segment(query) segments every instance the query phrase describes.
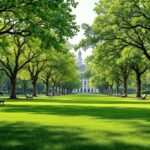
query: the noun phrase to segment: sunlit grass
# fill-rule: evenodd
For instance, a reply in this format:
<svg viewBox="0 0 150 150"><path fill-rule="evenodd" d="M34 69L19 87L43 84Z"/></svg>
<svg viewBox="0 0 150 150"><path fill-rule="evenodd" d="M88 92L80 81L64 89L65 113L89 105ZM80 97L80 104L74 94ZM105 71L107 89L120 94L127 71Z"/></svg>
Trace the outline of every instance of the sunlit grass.
<svg viewBox="0 0 150 150"><path fill-rule="evenodd" d="M101 149L103 150L108 149L119 150L132 149L137 150L141 149L148 150L150 146L150 100L138 100L132 97L128 98L109 97L102 95L69 95L71 96L48 97L40 96L31 100L20 99L16 100L7 100L5 106L0 108L0 146L2 150L11 149L28 150L32 149L43 150L89 150Z"/></svg>

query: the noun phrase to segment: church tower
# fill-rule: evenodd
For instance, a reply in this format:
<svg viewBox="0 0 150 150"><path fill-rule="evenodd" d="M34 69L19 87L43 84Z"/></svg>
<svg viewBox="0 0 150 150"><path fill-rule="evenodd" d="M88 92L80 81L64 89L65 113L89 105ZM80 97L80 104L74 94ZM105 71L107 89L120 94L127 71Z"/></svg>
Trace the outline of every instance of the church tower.
<svg viewBox="0 0 150 150"><path fill-rule="evenodd" d="M90 87L89 83L89 79L84 76L85 68L86 68L86 64L85 64L83 59L82 58L82 53L80 49L77 54L77 58L76 61L77 63L80 76L81 85L79 89L75 89L74 88L73 93L80 94L84 94L90 93L92 94L100 92L98 91L100 90Z"/></svg>
<svg viewBox="0 0 150 150"><path fill-rule="evenodd" d="M80 50L78 53L78 57L77 62L78 66L81 66L82 64L82 54Z"/></svg>

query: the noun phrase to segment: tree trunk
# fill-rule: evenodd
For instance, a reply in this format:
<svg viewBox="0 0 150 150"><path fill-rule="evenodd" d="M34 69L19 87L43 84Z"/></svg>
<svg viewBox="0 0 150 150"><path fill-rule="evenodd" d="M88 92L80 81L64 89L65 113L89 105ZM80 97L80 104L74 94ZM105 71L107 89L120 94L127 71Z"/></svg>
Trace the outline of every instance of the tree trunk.
<svg viewBox="0 0 150 150"><path fill-rule="evenodd" d="M119 85L117 83L116 88L116 94L120 93L119 92Z"/></svg>
<svg viewBox="0 0 150 150"><path fill-rule="evenodd" d="M35 98L37 96L36 92L37 90L36 87L37 89L36 85L37 81L35 78L32 82L33 89L32 94Z"/></svg>
<svg viewBox="0 0 150 150"><path fill-rule="evenodd" d="M61 87L59 85L59 95L61 95Z"/></svg>
<svg viewBox="0 0 150 150"><path fill-rule="evenodd" d="M109 90L110 88L109 95L111 95L113 94L113 85L109 85Z"/></svg>
<svg viewBox="0 0 150 150"><path fill-rule="evenodd" d="M62 86L62 95L64 95L64 88Z"/></svg>
<svg viewBox="0 0 150 150"><path fill-rule="evenodd" d="M25 95L27 91L27 81L23 80L23 94Z"/></svg>
<svg viewBox="0 0 150 150"><path fill-rule="evenodd" d="M120 81L116 80L116 94L119 94L119 82Z"/></svg>
<svg viewBox="0 0 150 150"><path fill-rule="evenodd" d="M52 95L55 96L55 86L53 86L52 89Z"/></svg>
<svg viewBox="0 0 150 150"><path fill-rule="evenodd" d="M140 73L136 72L136 85L137 83L136 88L137 88L136 93L136 97L141 97L141 77Z"/></svg>
<svg viewBox="0 0 150 150"><path fill-rule="evenodd" d="M10 93L11 89L11 85L10 81L12 80L8 79L10 80L7 80L7 91L9 95Z"/></svg>
<svg viewBox="0 0 150 150"><path fill-rule="evenodd" d="M26 87L24 83L23 85L23 93L25 96L26 92Z"/></svg>
<svg viewBox="0 0 150 150"><path fill-rule="evenodd" d="M109 92L110 90L108 85L106 88L106 95L109 95Z"/></svg>
<svg viewBox="0 0 150 150"><path fill-rule="evenodd" d="M124 78L123 85L123 95L126 96L127 96L127 80L128 79Z"/></svg>
<svg viewBox="0 0 150 150"><path fill-rule="evenodd" d="M16 75L14 75L14 76L10 78L11 86L11 90L10 99L16 99Z"/></svg>
<svg viewBox="0 0 150 150"><path fill-rule="evenodd" d="M49 92L49 85L50 84L46 83L46 96L48 96Z"/></svg>
<svg viewBox="0 0 150 150"><path fill-rule="evenodd" d="M55 88L55 95L57 96L58 95L57 90L57 85Z"/></svg>

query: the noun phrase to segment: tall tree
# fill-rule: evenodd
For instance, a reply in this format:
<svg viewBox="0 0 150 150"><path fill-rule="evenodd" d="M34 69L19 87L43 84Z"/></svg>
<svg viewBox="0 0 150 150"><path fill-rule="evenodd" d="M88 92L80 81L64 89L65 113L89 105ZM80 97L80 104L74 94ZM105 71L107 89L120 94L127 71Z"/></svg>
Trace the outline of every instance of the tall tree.
<svg viewBox="0 0 150 150"><path fill-rule="evenodd" d="M8 0L2 0L0 4L0 35L7 34L17 34L23 36L32 36L41 38L43 46L47 47L50 46L49 41L53 41L55 44L55 41L62 40L66 38L66 37L70 37L74 35L78 29L76 28L78 28L75 22L75 17L72 13L72 9L76 7L77 3L73 0L69 0L65 1L65 0L60 1L54 0L16 0L12 1ZM57 38L55 37L57 34Z"/></svg>
<svg viewBox="0 0 150 150"><path fill-rule="evenodd" d="M13 37L13 39L11 38L10 44L11 42L11 47L8 48L10 49L4 49L4 51L8 51L7 55L3 53L2 52L0 62L1 66L1 70L3 70L9 78L11 83L11 93L10 98L15 99L16 97L16 81L19 70L20 71L32 60L38 56L39 56L39 53L35 52L31 53L32 50L29 48L28 48L25 46L28 40L27 38L18 37L17 35L17 37Z"/></svg>
<svg viewBox="0 0 150 150"><path fill-rule="evenodd" d="M49 60L44 56L43 58L41 54L40 56L36 58L30 63L26 66L27 71L29 72L33 88L33 96L37 97L35 96L37 96L36 91L37 93L37 83L39 76L40 73L47 67L48 67L47 61Z"/></svg>
<svg viewBox="0 0 150 150"><path fill-rule="evenodd" d="M141 87L142 83L141 79L144 73L150 68L150 64L148 60L145 58L146 57L142 55L142 52L139 52L135 49L128 49L130 48L124 50L124 59L128 59L129 60L131 65L131 69L135 72L136 78L136 97L141 97Z"/></svg>
<svg viewBox="0 0 150 150"><path fill-rule="evenodd" d="M45 93L47 97L49 94L49 88L52 83L51 77L53 76L53 72L51 67L49 67L45 69L42 74L40 78L43 82L45 85Z"/></svg>
<svg viewBox="0 0 150 150"><path fill-rule="evenodd" d="M99 40L111 41L112 42L118 47L123 47L121 48L128 47L132 47L136 48L137 51L141 50L144 55L150 60L150 56L149 51L150 45L148 44L150 40L149 37L150 33L150 29L149 25L150 21L150 13L149 11L150 5L149 1L133 0L134 1L123 0L125 1L117 0L109 0L111 1L104 0L100 0L95 9L97 16L94 22L93 27L95 33L99 38Z"/></svg>

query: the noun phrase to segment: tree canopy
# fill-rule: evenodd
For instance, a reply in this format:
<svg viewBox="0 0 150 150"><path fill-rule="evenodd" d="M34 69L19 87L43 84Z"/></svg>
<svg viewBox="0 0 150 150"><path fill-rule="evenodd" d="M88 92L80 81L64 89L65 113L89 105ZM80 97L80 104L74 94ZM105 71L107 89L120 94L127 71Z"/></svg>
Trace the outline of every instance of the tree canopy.
<svg viewBox="0 0 150 150"><path fill-rule="evenodd" d="M141 77L149 68L149 62L150 58L149 49L150 49L149 44L150 38L149 40L150 30L149 24L150 22L150 11L149 13L150 3L147 1L135 0L131 1L123 0L100 0L96 5L94 9L97 15L92 25L92 26L85 24L82 26L85 31L85 38L81 40L81 42L75 47L78 48L82 47L87 48L92 47L94 50L92 55L92 59L88 60L90 61L89 70L92 70L91 77L91 81L97 85L95 86L100 86L101 84L111 86L115 84L117 93L118 93L118 87L120 84L120 82L123 83L123 95L126 96L127 94L127 86L130 76L132 76L132 72L134 72L136 76L137 97L141 97Z"/></svg>
<svg viewBox="0 0 150 150"><path fill-rule="evenodd" d="M71 66L75 73L77 70L74 59L70 53L67 45L68 39L72 37L76 34L78 30L78 26L75 21L75 16L71 11L77 6L77 2L73 0L23 0L16 0L12 1L4 0L0 2L0 66L0 70L4 72L10 80L11 86L11 91L10 98L16 98L16 89L18 76L21 80L23 73L26 74L26 79L23 76L23 80L27 80L31 78L33 86L33 95L36 96L36 83L44 70L50 71L52 69L54 70L54 66L52 67L52 61L57 67L55 75L59 72L63 78L56 82L65 82L64 88L70 89L69 87L73 88L77 85L72 83L77 80L72 80L70 76L75 74L74 79L78 77L78 73L72 74L69 70L69 62L73 66ZM30 76L28 75L27 71L29 72ZM66 85L70 83L70 86ZM52 75L49 77L52 78Z"/></svg>

